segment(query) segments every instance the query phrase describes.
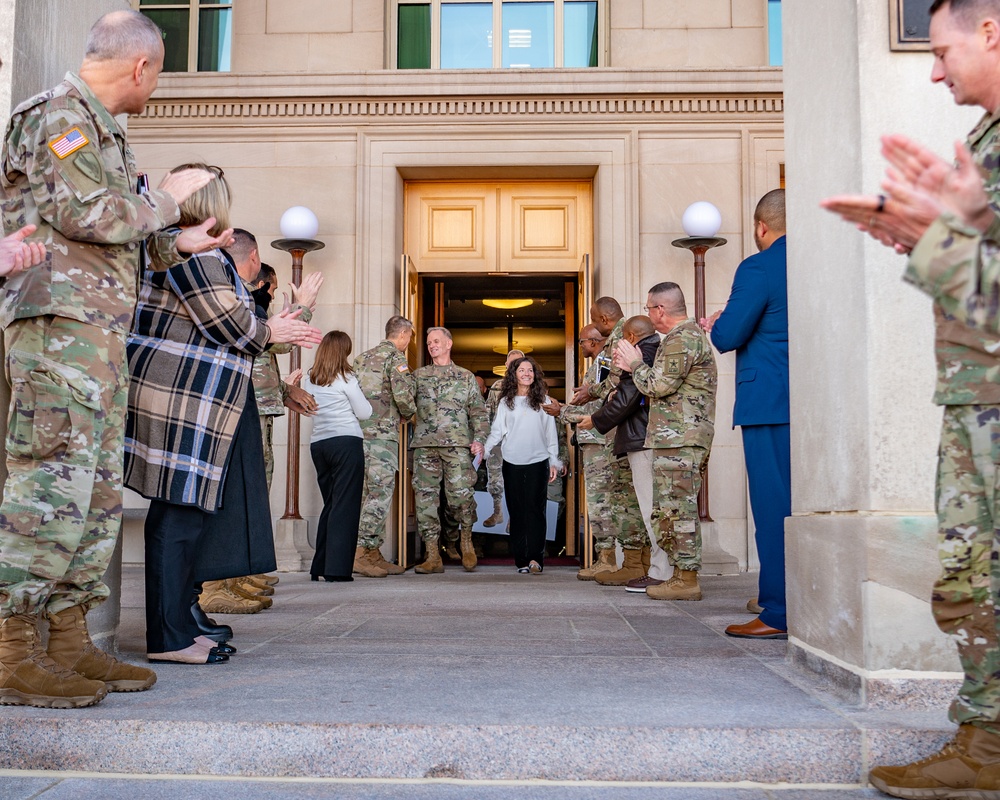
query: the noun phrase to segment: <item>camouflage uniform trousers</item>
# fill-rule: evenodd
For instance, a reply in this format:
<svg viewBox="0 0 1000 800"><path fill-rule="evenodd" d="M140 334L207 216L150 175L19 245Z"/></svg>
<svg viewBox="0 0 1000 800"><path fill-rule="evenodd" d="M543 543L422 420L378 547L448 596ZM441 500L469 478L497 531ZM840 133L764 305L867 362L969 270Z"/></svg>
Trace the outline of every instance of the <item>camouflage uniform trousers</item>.
<svg viewBox="0 0 1000 800"><path fill-rule="evenodd" d="M398 468L398 442L389 440L364 438L365 467L365 484L359 528L358 546L370 549L379 549L384 542L386 521L390 513Z"/></svg>
<svg viewBox="0 0 1000 800"><path fill-rule="evenodd" d="M128 390L124 335L63 317L43 316L13 321L5 330L6 374L12 394L6 441L7 478L0 513L0 618L20 614L56 613L81 604L86 611L100 604L110 592L102 580L115 549L122 513L123 436Z"/></svg>
<svg viewBox="0 0 1000 800"><path fill-rule="evenodd" d="M616 540L623 549L640 549L646 546L648 540L643 517L634 488L631 469L627 457L615 458L612 451L613 442L608 442L608 454L611 464L611 504L610 514L614 522Z"/></svg>
<svg viewBox="0 0 1000 800"><path fill-rule="evenodd" d="M501 503L503 499L504 489L502 473L502 460L501 445L497 444L487 456L488 483L487 486L488 491L495 503Z"/></svg>
<svg viewBox="0 0 1000 800"><path fill-rule="evenodd" d="M273 431L274 415L260 415L260 421L267 485L269 492L272 484L274 465L273 442Z"/></svg>
<svg viewBox="0 0 1000 800"><path fill-rule="evenodd" d="M581 444L587 508L596 552L615 548L611 497L613 456L610 445L602 444Z"/></svg>
<svg viewBox="0 0 1000 800"><path fill-rule="evenodd" d="M698 447L658 448L653 450L653 506L651 521L653 530L658 533L660 547L666 552L671 565L683 570L700 570L702 551L701 531L697 497L702 483L701 471L707 456L706 449Z"/></svg>
<svg viewBox="0 0 1000 800"><path fill-rule="evenodd" d="M460 530L471 529L475 519L474 500L474 490L476 475L472 465L472 458L468 447L423 447L414 449L412 482L418 531L425 544L429 546L438 542L441 534L441 522L439 514L442 481L446 503Z"/></svg>
<svg viewBox="0 0 1000 800"><path fill-rule="evenodd" d="M933 589L931 605L936 623L956 644L965 675L963 684L949 711L949 718L957 724L970 723L1000 735L1000 641L996 603L1000 593L1000 554L996 534L1000 518L1000 406L996 405L945 406L939 452L936 499L939 528L938 550L942 572Z"/></svg>

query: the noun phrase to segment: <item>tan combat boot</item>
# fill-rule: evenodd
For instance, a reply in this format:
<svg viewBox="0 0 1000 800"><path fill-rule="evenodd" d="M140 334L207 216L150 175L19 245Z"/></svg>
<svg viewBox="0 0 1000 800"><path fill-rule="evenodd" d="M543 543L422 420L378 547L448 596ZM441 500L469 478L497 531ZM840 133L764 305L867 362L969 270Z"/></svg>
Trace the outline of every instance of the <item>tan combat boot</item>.
<svg viewBox="0 0 1000 800"><path fill-rule="evenodd" d="M256 574L249 577L258 583L264 583L272 587L278 584L280 581L279 577L275 575L265 574Z"/></svg>
<svg viewBox="0 0 1000 800"><path fill-rule="evenodd" d="M683 570L675 567L673 575L668 581L656 586L651 586L646 589L646 595L657 600L686 600L699 601L703 598L699 582L698 572L693 570Z"/></svg>
<svg viewBox="0 0 1000 800"><path fill-rule="evenodd" d="M226 580L226 582L232 592L247 599L260 603L263 609L267 609L273 606L273 602L272 598L258 591L251 585L243 583L244 578L234 578Z"/></svg>
<svg viewBox="0 0 1000 800"><path fill-rule="evenodd" d="M47 652L52 660L86 678L104 683L109 692L133 692L147 690L155 684L157 676L152 670L119 661L93 644L87 628L84 609L79 605L57 613L48 613L49 637Z"/></svg>
<svg viewBox="0 0 1000 800"><path fill-rule="evenodd" d="M404 574L406 570L399 565L386 560L382 554L380 548L372 548L371 551L373 560L390 575L395 575Z"/></svg>
<svg viewBox="0 0 1000 800"><path fill-rule="evenodd" d="M492 515L483 521L483 527L494 527L504 521L504 515L502 509L502 504L500 499L494 497L494 509Z"/></svg>
<svg viewBox="0 0 1000 800"><path fill-rule="evenodd" d="M577 576L579 580L591 581L595 580L595 576L600 573L615 571L617 567L615 555L615 548L611 548L598 551L597 557L589 568L584 568L578 571Z"/></svg>
<svg viewBox="0 0 1000 800"><path fill-rule="evenodd" d="M456 561L461 561L461 554L459 553L457 541L449 541L445 543L445 555L449 560Z"/></svg>
<svg viewBox="0 0 1000 800"><path fill-rule="evenodd" d="M616 586L624 586L630 581L645 575L641 559L641 548L634 549L624 549L624 558L622 567L614 571L608 572L602 572L595 575L594 580L601 585Z"/></svg>
<svg viewBox="0 0 1000 800"><path fill-rule="evenodd" d="M271 585L265 582L260 581L254 576L247 576L237 580L248 590L261 596L273 596L275 591Z"/></svg>
<svg viewBox="0 0 1000 800"><path fill-rule="evenodd" d="M384 569L373 559L371 550L358 546L356 550L354 562L352 570L354 574L360 575L365 577L380 578L388 576L388 572Z"/></svg>
<svg viewBox="0 0 1000 800"><path fill-rule="evenodd" d="M471 572L476 568L478 561L472 541L472 533L471 529L466 529L461 532L461 549L462 555L461 559L464 570Z"/></svg>
<svg viewBox="0 0 1000 800"><path fill-rule="evenodd" d="M199 604L204 612L208 613L237 614L250 614L257 613L263 610L263 604L235 593L228 585L228 581L210 581L204 583L202 592L199 598Z"/></svg>
<svg viewBox="0 0 1000 800"><path fill-rule="evenodd" d="M108 689L103 682L86 678L52 660L41 647L37 616L16 615L0 621L0 705L23 705L44 708L80 708L94 705L106 697Z"/></svg>
<svg viewBox="0 0 1000 800"><path fill-rule="evenodd" d="M954 739L933 755L908 765L876 767L870 771L869 780L880 791L900 798L949 798L953 797L982 798L1000 797L1000 736L968 724L962 724Z"/></svg>
<svg viewBox="0 0 1000 800"><path fill-rule="evenodd" d="M425 542L427 550L426 561L414 567L414 571L419 574L424 574L443 573L444 569L437 540Z"/></svg>

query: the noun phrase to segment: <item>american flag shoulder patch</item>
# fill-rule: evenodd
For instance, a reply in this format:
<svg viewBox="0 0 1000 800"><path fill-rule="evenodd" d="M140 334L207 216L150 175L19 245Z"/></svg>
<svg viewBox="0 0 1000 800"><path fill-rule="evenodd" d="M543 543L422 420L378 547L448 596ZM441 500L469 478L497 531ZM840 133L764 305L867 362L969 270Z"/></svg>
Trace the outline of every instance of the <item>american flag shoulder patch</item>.
<svg viewBox="0 0 1000 800"><path fill-rule="evenodd" d="M408 372L408 365L406 364L401 364L396 367L396 368L398 372L403 373Z"/></svg>
<svg viewBox="0 0 1000 800"><path fill-rule="evenodd" d="M81 132L79 128L74 127L55 140L50 142L49 146L54 153L59 159L63 159L80 149L89 143L88 138Z"/></svg>

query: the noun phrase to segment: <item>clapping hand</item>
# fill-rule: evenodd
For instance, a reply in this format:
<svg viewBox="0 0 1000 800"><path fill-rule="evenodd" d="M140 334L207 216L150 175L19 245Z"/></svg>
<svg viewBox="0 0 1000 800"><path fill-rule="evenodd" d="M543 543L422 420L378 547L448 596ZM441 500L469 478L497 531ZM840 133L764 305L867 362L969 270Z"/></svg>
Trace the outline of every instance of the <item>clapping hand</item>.
<svg viewBox="0 0 1000 800"><path fill-rule="evenodd" d="M623 372L632 372L631 363L638 359L641 359L641 355L638 349L632 344L623 338L617 344L613 355L614 364L620 368Z"/></svg>
<svg viewBox="0 0 1000 800"><path fill-rule="evenodd" d="M312 345L322 342L323 335L320 330L297 319L302 312L302 308L291 311L285 309L268 319L267 324L271 333L269 342L274 343L290 343L311 349Z"/></svg>
<svg viewBox="0 0 1000 800"><path fill-rule="evenodd" d="M310 274L303 279L298 287L289 283L290 295L283 292L284 306L289 309L292 305L300 305L306 308L311 312L315 311L319 290L323 284L324 278L322 273L317 271Z"/></svg>
<svg viewBox="0 0 1000 800"><path fill-rule="evenodd" d="M40 263L45 259L46 249L43 242L25 242L26 238L36 231L37 226L30 224L0 239L0 277L16 275L26 268Z"/></svg>

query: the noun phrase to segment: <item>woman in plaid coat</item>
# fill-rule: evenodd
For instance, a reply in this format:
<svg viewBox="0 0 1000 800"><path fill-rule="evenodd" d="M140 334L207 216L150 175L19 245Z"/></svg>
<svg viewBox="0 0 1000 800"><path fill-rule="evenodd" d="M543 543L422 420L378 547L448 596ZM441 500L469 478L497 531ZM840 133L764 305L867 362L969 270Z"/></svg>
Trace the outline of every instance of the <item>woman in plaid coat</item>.
<svg viewBox="0 0 1000 800"><path fill-rule="evenodd" d="M195 581L233 576L201 574L200 553L221 535L246 533L236 554L244 563L239 575L275 569L259 422L250 378L254 357L276 342L303 344L320 341L319 330L282 314L265 321L255 314L253 302L226 253L216 250L200 254L163 272L145 271L141 281L136 316L128 344L130 374L129 413L126 425L125 485L151 500L145 523L147 646L149 660L188 663L218 663L228 656L202 634L192 612ZM218 177L181 205L181 228L215 217L214 236L228 227L230 191L221 169L208 166ZM247 554L247 541L266 541L270 552ZM267 527L266 536L255 535L254 525Z"/></svg>

